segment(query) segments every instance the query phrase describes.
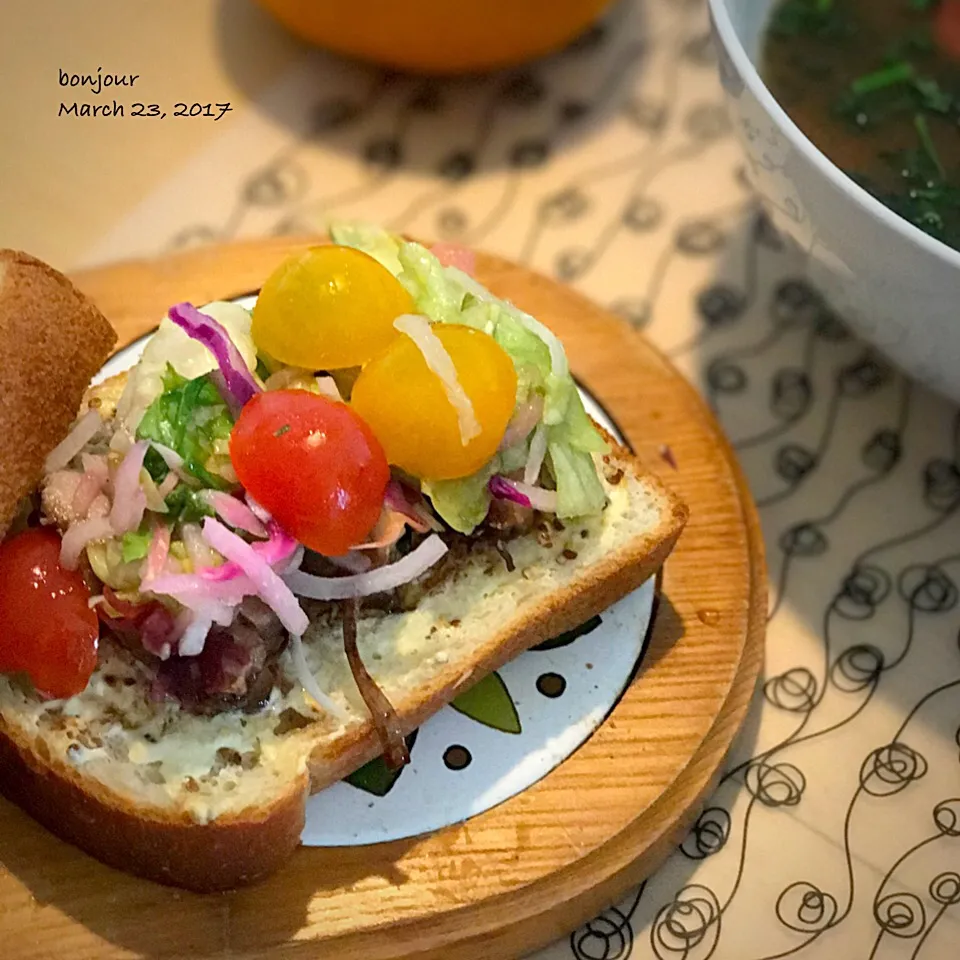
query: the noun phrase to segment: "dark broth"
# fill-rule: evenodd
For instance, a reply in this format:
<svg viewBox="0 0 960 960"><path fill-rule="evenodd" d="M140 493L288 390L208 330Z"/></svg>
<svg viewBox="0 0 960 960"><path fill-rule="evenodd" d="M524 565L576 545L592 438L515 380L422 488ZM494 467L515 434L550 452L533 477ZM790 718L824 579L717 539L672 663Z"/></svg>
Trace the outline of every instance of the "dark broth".
<svg viewBox="0 0 960 960"><path fill-rule="evenodd" d="M934 39L940 0L784 0L777 6L768 29L763 61L765 79L771 91L801 130L836 164L892 210L949 245L960 250L960 63L941 52Z"/></svg>

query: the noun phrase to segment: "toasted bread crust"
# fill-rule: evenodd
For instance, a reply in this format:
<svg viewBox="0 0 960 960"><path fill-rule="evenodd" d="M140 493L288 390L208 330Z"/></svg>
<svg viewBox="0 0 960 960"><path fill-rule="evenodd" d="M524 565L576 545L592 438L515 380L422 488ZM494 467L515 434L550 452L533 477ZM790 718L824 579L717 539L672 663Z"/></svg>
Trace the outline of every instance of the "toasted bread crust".
<svg viewBox="0 0 960 960"><path fill-rule="evenodd" d="M0 792L60 838L69 841L109 865L160 883L175 885L201 893L222 891L255 882L275 871L297 847L304 823L307 777L265 807L249 810L243 817L225 818L203 826L185 816L159 819L145 815L144 811L122 802L63 763L41 754L0 718Z"/></svg>
<svg viewBox="0 0 960 960"><path fill-rule="evenodd" d="M116 333L94 305L67 278L39 260L18 251L0 250L0 338L13 362L0 365L0 434L4 441L0 458L0 539L4 534L22 499L37 487L47 454L65 436L77 413L84 392L94 374L100 369L116 343Z"/></svg>

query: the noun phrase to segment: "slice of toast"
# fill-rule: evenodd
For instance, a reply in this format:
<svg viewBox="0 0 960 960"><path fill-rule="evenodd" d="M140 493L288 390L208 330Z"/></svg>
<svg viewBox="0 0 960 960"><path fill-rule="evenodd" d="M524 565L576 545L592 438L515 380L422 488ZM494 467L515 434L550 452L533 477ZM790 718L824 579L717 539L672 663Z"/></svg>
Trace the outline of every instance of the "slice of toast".
<svg viewBox="0 0 960 960"><path fill-rule="evenodd" d="M0 534L2 538L22 499L36 489L47 454L65 435L75 417L80 400L94 374L100 369L116 343L116 333L96 308L64 275L26 253L0 249L0 337L7 359L0 367L0 436L4 437L0 454Z"/></svg>
<svg viewBox="0 0 960 960"><path fill-rule="evenodd" d="M318 604L302 647L312 673L343 714L338 718L319 710L296 682L290 651L283 654L284 673L294 681L286 693L276 688L266 709L254 715L234 711L207 718L188 714L173 703L152 701L148 670L123 651L104 644L99 665L85 693L64 702L44 702L8 678L0 677L0 790L55 833L110 864L152 879L201 891L228 889L263 877L281 865L298 843L307 795L343 778L381 751L344 654L340 620L326 607ZM407 733L475 682L529 647L577 626L636 588L657 570L671 550L685 522L687 509L623 448L615 447L602 466L610 504L600 517L543 528L508 544L515 568L509 573L493 545L478 543L458 557L453 575L422 597L411 613L370 613L359 620L358 645L366 667L397 710ZM101 412L108 416L124 384L121 376L96 389Z"/></svg>

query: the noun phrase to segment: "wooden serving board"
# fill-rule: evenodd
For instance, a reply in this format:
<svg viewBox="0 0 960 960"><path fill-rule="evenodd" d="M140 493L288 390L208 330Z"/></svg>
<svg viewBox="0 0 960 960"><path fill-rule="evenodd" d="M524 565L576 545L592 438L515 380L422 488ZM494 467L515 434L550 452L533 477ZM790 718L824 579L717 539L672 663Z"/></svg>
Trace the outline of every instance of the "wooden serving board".
<svg viewBox="0 0 960 960"><path fill-rule="evenodd" d="M301 848L282 872L259 886L225 895L199 896L151 884L109 869L48 834L14 807L0 799L0 956L14 960L67 956L74 960L147 956L165 958L336 958L340 960L496 960L517 957L566 934L654 870L681 839L718 777L723 760L748 708L761 661L767 583L757 519L745 484L718 426L693 389L648 342L621 321L565 287L497 258L479 257L479 279L550 325L565 342L573 371L611 414L644 461L684 497L692 517L665 569L659 607L643 667L605 723L580 749L538 784L480 816L430 835L372 846L333 849ZM172 302L223 299L254 291L283 256L304 244L286 239L243 243L90 271L75 277L128 343L154 327ZM661 445L669 445L679 469L674 471L661 456Z"/></svg>

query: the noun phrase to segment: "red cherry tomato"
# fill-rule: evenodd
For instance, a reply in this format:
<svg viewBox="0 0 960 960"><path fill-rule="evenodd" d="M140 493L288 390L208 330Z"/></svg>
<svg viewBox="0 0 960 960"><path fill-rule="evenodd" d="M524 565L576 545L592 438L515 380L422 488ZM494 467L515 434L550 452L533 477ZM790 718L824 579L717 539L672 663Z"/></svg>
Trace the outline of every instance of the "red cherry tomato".
<svg viewBox="0 0 960 960"><path fill-rule="evenodd" d="M58 699L72 696L84 690L96 665L99 630L97 613L89 607L90 593L81 575L60 567L60 536L52 529L30 529L16 536L0 546L0 673L27 673L40 695Z"/></svg>
<svg viewBox="0 0 960 960"><path fill-rule="evenodd" d="M960 59L960 0L943 0L936 13L934 31L937 44L946 56L956 59Z"/></svg>
<svg viewBox="0 0 960 960"><path fill-rule="evenodd" d="M384 495L390 474L384 451L366 423L346 405L303 390L283 390L261 393L245 405L231 435L230 450L233 466L243 487L294 537L314 551L329 556L341 555L368 535L380 516Z"/></svg>

